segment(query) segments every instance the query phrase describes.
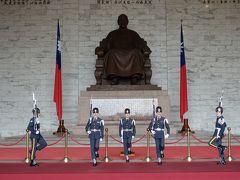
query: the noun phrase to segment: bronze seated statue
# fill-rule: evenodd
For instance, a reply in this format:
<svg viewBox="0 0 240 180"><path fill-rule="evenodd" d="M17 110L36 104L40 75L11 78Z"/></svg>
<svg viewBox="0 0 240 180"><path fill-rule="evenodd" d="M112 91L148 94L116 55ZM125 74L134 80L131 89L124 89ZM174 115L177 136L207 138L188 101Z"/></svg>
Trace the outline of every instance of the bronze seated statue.
<svg viewBox="0 0 240 180"><path fill-rule="evenodd" d="M128 22L128 17L122 13L118 18L119 29L110 32L105 39L100 42L100 46L95 49L95 54L97 55L95 75L97 85L109 85L128 84L137 85L150 84L150 80L152 75L150 59L149 58L151 51L146 42L134 31L127 28Z"/></svg>

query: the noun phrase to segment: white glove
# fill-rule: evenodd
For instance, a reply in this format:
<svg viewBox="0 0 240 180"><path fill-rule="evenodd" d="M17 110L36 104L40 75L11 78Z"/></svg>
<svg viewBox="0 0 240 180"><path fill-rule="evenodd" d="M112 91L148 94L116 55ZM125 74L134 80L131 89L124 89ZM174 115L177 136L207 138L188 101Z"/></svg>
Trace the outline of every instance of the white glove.
<svg viewBox="0 0 240 180"><path fill-rule="evenodd" d="M151 131L151 132L153 135L156 134L156 131L152 130Z"/></svg>
<svg viewBox="0 0 240 180"><path fill-rule="evenodd" d="M121 136L121 141L123 144L123 138Z"/></svg>
<svg viewBox="0 0 240 180"><path fill-rule="evenodd" d="M37 129L36 134L39 134L39 131Z"/></svg>
<svg viewBox="0 0 240 180"><path fill-rule="evenodd" d="M91 134L91 131L87 131L87 134Z"/></svg>
<svg viewBox="0 0 240 180"><path fill-rule="evenodd" d="M134 137L136 136L132 136L132 139L136 138Z"/></svg>
<svg viewBox="0 0 240 180"><path fill-rule="evenodd" d="M166 140L169 136L169 134L166 134L165 137Z"/></svg>
<svg viewBox="0 0 240 180"><path fill-rule="evenodd" d="M220 137L218 134L216 138L219 139Z"/></svg>
<svg viewBox="0 0 240 180"><path fill-rule="evenodd" d="M101 139L100 137L100 141L103 141L102 137Z"/></svg>

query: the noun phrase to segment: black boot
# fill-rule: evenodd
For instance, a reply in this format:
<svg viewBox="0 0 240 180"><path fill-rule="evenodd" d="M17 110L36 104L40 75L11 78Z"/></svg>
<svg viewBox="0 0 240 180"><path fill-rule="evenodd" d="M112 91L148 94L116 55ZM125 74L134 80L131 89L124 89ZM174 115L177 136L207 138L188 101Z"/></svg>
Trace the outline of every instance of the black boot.
<svg viewBox="0 0 240 180"><path fill-rule="evenodd" d="M94 161L93 166L97 166L97 162L95 162Z"/></svg>
<svg viewBox="0 0 240 180"><path fill-rule="evenodd" d="M162 159L160 158L158 158L158 165L162 165Z"/></svg>
<svg viewBox="0 0 240 180"><path fill-rule="evenodd" d="M30 166L32 167L36 167L40 165L35 161L37 160L31 160Z"/></svg>
<svg viewBox="0 0 240 180"><path fill-rule="evenodd" d="M226 165L226 161L223 159L218 162L216 163L219 165Z"/></svg>
<svg viewBox="0 0 240 180"><path fill-rule="evenodd" d="M93 159L93 166L97 166L97 162L96 159Z"/></svg>

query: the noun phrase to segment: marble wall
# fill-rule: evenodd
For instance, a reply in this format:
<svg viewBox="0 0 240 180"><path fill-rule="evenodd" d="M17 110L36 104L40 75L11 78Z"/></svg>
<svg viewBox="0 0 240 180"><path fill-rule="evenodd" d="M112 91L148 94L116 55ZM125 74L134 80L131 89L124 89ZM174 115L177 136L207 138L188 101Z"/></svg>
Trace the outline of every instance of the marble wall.
<svg viewBox="0 0 240 180"><path fill-rule="evenodd" d="M240 0L214 0L210 1L202 0L0 0L0 7L0 125L0 137L4 137L24 134L28 122L31 116L32 102L32 91L36 96L38 105L41 109L42 115L42 131L53 131L57 129L58 124L53 96L56 44L56 34L57 20L59 19L61 28L62 50L63 110L63 118L67 127L75 127L78 121L78 99L80 92L95 83L94 73L95 57L94 52L95 48L108 32L117 28L117 16L123 12L129 16L129 28L138 32L147 42L152 51L151 57L153 74L152 79L152 84L156 84L168 92L171 102L171 116L167 118L173 124L179 122L179 76L180 32L181 19L183 22L186 62L187 66L189 110L187 114L191 128L195 130L204 130L213 131L215 116L214 111L223 88L224 92L223 104L225 117L228 125L232 128L233 133L239 134L240 128L238 117L240 97L240 15Z"/></svg>

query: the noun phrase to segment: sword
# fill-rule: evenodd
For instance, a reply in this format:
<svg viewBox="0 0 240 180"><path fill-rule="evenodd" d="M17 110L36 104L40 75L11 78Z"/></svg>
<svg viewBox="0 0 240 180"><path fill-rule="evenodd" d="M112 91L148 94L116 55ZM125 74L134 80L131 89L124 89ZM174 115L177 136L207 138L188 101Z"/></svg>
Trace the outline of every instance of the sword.
<svg viewBox="0 0 240 180"><path fill-rule="evenodd" d="M32 93L33 101L33 110L34 108L38 118L37 107L37 100L36 100L34 92Z"/></svg>
<svg viewBox="0 0 240 180"><path fill-rule="evenodd" d="M224 90L222 90L222 93L219 99L219 107L223 107L222 106L223 102L222 104L223 98Z"/></svg>
<svg viewBox="0 0 240 180"><path fill-rule="evenodd" d="M32 93L33 99L33 108L35 109L37 105L37 100L36 100L34 92Z"/></svg>

